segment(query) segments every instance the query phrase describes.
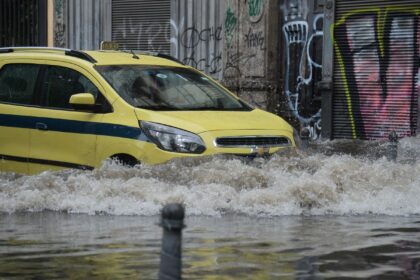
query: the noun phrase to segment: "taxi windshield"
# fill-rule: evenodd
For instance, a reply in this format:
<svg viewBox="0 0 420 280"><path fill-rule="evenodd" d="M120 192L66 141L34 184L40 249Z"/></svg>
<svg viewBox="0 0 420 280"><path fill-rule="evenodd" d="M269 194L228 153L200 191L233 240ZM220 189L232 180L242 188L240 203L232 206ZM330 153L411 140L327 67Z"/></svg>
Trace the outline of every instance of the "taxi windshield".
<svg viewBox="0 0 420 280"><path fill-rule="evenodd" d="M110 84L123 99L133 106L140 108L154 110L212 110L235 111L249 111L251 108L203 75L196 71L190 69L178 67L159 67L135 65L114 65L110 66L96 66L98 71Z"/></svg>

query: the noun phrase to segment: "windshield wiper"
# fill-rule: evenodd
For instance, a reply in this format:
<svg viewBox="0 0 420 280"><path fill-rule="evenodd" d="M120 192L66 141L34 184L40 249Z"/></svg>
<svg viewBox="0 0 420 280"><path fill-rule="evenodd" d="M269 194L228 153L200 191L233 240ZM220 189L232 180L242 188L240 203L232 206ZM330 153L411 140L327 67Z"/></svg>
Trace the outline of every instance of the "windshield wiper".
<svg viewBox="0 0 420 280"><path fill-rule="evenodd" d="M185 110L197 111L202 110L223 110L223 108L221 108L213 106L208 106L206 107L198 107L184 108L181 109Z"/></svg>
<svg viewBox="0 0 420 280"><path fill-rule="evenodd" d="M183 108L180 110L197 111L207 111L205 110L212 111L249 111L249 109L244 107L234 108L226 108L220 107L210 106L208 107L199 107L187 108Z"/></svg>

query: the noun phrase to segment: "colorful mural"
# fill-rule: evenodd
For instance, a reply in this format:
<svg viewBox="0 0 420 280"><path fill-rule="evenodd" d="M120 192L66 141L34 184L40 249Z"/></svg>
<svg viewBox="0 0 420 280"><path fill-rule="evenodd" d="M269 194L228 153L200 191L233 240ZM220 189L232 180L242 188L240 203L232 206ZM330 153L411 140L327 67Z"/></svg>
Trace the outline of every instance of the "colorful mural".
<svg viewBox="0 0 420 280"><path fill-rule="evenodd" d="M341 18L333 27L335 49L341 75L340 80L345 91L347 112L353 138L372 139L387 137L390 132L395 130L400 137L414 135L417 129L418 99L420 92L419 82L420 48L420 9L391 7L356 11Z"/></svg>

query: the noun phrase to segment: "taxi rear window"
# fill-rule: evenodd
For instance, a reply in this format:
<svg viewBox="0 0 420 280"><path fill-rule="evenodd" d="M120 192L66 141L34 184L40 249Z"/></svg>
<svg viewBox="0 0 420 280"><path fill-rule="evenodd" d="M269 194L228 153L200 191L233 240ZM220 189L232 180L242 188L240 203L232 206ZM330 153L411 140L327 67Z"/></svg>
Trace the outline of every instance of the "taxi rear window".
<svg viewBox="0 0 420 280"><path fill-rule="evenodd" d="M30 105L34 104L34 92L38 75L40 69L40 65L28 64L8 64L3 67L0 71L0 102L6 103L10 103L26 105Z"/></svg>

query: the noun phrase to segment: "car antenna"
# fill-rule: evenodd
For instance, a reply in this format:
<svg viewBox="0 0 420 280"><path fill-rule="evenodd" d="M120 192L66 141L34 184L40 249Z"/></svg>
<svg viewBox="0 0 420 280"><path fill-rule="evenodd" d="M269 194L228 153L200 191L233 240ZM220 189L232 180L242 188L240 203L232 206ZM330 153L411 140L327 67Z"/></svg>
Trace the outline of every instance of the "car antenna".
<svg viewBox="0 0 420 280"><path fill-rule="evenodd" d="M136 55L133 50L130 50L131 54L133 55L132 58L135 59L139 59L139 56Z"/></svg>

